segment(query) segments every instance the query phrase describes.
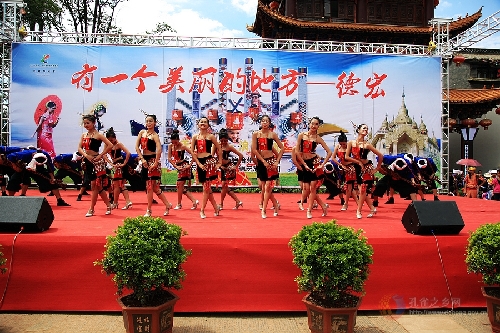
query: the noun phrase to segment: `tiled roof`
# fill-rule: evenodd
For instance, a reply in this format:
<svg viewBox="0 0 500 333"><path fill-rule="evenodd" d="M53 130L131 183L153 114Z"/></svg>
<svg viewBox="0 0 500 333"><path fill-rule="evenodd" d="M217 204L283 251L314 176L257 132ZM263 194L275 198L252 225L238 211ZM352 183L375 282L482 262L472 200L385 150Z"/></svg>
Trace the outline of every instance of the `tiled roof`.
<svg viewBox="0 0 500 333"><path fill-rule="evenodd" d="M370 32L406 33L428 34L432 31L432 27L401 26L395 25L389 25L362 23L328 22L305 21L285 16L277 11L273 11L266 5L259 0L257 12L263 13L270 18L280 23L302 29L316 29L339 30L347 30L363 32L363 31ZM475 24L482 15L481 13L482 7L481 7L478 12L470 16L451 22L449 27L451 35L454 35L467 29Z"/></svg>
<svg viewBox="0 0 500 333"><path fill-rule="evenodd" d="M492 102L496 102L500 103L500 88L493 88L489 89L449 89L449 99L450 103L457 104L472 104ZM445 96L443 93L443 99Z"/></svg>

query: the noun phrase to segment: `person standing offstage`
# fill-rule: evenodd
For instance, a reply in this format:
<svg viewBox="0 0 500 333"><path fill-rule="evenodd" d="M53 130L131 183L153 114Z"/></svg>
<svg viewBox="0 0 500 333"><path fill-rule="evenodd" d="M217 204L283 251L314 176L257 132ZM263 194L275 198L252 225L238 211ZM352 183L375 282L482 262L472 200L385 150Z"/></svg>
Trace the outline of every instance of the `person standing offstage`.
<svg viewBox="0 0 500 333"><path fill-rule="evenodd" d="M312 117L309 122L309 131L299 133L295 149L297 153L296 157L299 163L298 165L303 169L303 197L308 197L308 208L306 214L308 219L312 219L312 210L315 199L321 207L323 211L322 216L326 216L328 207L317 195L317 182L324 177L323 169L325 164L329 161L332 153L328 146L321 137L317 134L317 130L320 124L320 119L317 117ZM326 152L326 156L321 162L321 158L316 154L316 149L318 145L322 146Z"/></svg>
<svg viewBox="0 0 500 333"><path fill-rule="evenodd" d="M372 200L368 194L371 193L371 189L374 183L374 170L372 161L367 159L368 154L370 151L378 157L377 165L375 169L379 171L383 160L383 154L375 148L369 143L365 141L368 134L368 127L365 123L358 126L356 131L358 135L356 139L348 142L345 159L350 162L357 163L361 168L360 181L361 186L356 215L358 219L362 218L361 210L365 201L370 209L370 213L366 217L371 217L376 213L376 209L373 205Z"/></svg>
<svg viewBox="0 0 500 333"><path fill-rule="evenodd" d="M192 201L192 210L196 209L199 203L199 201L195 199L190 191L185 189L185 183L189 181L189 185L194 177L191 169L192 163L186 159L185 152L188 152L191 156L193 155L191 149L180 142L179 130L173 130L170 139L171 139L171 143L168 148L168 161L177 169L177 180L176 184L177 190L177 204L174 209L177 210L182 208L182 196L185 195Z"/></svg>
<svg viewBox="0 0 500 333"><path fill-rule="evenodd" d="M500 201L500 169L497 171L492 180L492 183L493 195L491 200Z"/></svg>
<svg viewBox="0 0 500 333"><path fill-rule="evenodd" d="M341 211L346 211L348 208L348 203L351 196L355 202L357 207L358 201L358 195L357 190L353 190L354 183L357 179L356 175L356 171L353 163L345 159L347 147L347 136L341 131L338 137L338 144L334 147L333 157L332 161L339 167L343 175L344 180L346 189L345 194L345 201L341 200L341 204L342 206Z"/></svg>
<svg viewBox="0 0 500 333"><path fill-rule="evenodd" d="M465 178L464 184L465 186L463 190L463 192L467 198L477 198L478 196L478 178L476 174L475 175L476 168L472 166L470 167L469 167L467 176Z"/></svg>
<svg viewBox="0 0 500 333"><path fill-rule="evenodd" d="M142 163L142 175L146 182L147 202L147 210L144 216L149 217L152 213L153 193L156 194L165 206L164 216L167 216L172 206L161 189L161 158L162 148L159 136L155 131L156 121L156 115L146 115L145 124L146 129L141 130L138 135L136 143L136 151Z"/></svg>
<svg viewBox="0 0 500 333"><path fill-rule="evenodd" d="M122 143L117 140L116 135L112 127L106 132L106 136L113 146L109 154L111 158L110 163L113 168L112 188L113 190L113 209L118 208L118 202L120 193L122 193L126 203L124 207L121 208L124 210L129 209L132 205L126 185L127 174L128 170L126 167L131 154L129 150ZM122 155L122 150L125 155L125 159Z"/></svg>
<svg viewBox="0 0 500 333"><path fill-rule="evenodd" d="M60 119L55 117L54 112L57 106L55 102L49 101L46 105L46 111L42 114L38 120L37 127L35 131L37 138L37 147L47 152L53 160L56 156L53 141L52 134L53 136L53 130L57 125Z"/></svg>
<svg viewBox="0 0 500 333"><path fill-rule="evenodd" d="M198 122L198 126L199 132L192 137L191 145L192 155L197 165L197 173L198 181L203 185L203 197L200 212L200 218L206 219L205 210L208 201L210 201L214 209L214 216L218 216L220 211L219 207L214 198L211 187L211 181L217 178L217 169L219 169L222 163L222 155L220 146L215 136L208 132L209 126L209 122L207 117L201 117ZM213 156L214 148L218 157L217 161Z"/></svg>
<svg viewBox="0 0 500 333"><path fill-rule="evenodd" d="M109 185L106 173L106 163L103 157L106 154L112 149L112 144L104 135L98 132L95 126L96 122L95 116L88 114L82 117L84 127L87 131L87 133L82 134L78 147L78 151L84 158L85 169L84 174L84 183L90 182L91 186L91 204L90 208L85 216L90 217L94 215L94 208L96 204L98 194L107 206L106 215L111 214L112 207L108 197L105 191ZM100 146L104 142L105 146L102 152L99 153Z"/></svg>
<svg viewBox="0 0 500 333"><path fill-rule="evenodd" d="M221 211L223 208L223 204L226 194L227 194L234 200L236 204L232 209L237 209L241 206L243 206L243 204L238 198L234 192L229 187L229 182L233 181L234 182L236 178L236 173L239 168L241 162L243 157L242 153L232 146L228 144L229 136L227 130L223 128L219 133L219 138L222 154L222 164L220 168L221 172L221 180L222 184L221 195L221 202L219 208ZM238 160L235 165L229 158L230 153L234 153L238 156Z"/></svg>
<svg viewBox="0 0 500 333"><path fill-rule="evenodd" d="M260 131L255 131L252 135L252 152L257 159L257 177L262 181L262 190L264 193L264 198L261 212L261 216L263 219L267 218L266 213L267 205L271 195L275 180L279 178L278 167L285 148L279 139L276 133L270 130L271 120L268 115L263 115L260 121L261 127ZM279 206L278 202L273 202L274 206L274 216L278 215ZM273 144L276 143L280 149L277 156L273 152Z"/></svg>

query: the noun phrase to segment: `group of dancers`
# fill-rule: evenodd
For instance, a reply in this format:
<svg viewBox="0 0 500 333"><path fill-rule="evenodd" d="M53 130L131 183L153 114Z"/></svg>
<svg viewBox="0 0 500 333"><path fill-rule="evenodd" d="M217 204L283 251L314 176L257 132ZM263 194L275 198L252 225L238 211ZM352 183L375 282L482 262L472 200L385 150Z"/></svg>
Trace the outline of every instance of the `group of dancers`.
<svg viewBox="0 0 500 333"><path fill-rule="evenodd" d="M191 202L190 208L194 210L200 205L200 218L206 218L206 208L209 201L214 210L214 216L218 216L228 194L235 202L233 209L238 209L244 205L229 185L235 178L243 157L242 153L229 143L229 135L226 129L221 129L216 137L210 130L209 120L203 116L198 121L198 132L192 136L190 147L180 141L178 130L174 130L171 135L171 143L168 147L168 161L177 171L177 203L174 208L161 190L161 163L162 145L156 129L156 115L146 115L145 128L138 133L135 148L137 154L132 154L117 138L111 127L104 135L96 129L96 118L92 115L82 115L82 122L86 132L80 137L77 153L57 155L53 164L50 157L44 150L23 149L13 151L6 147L1 151L0 174L8 173L10 181L5 189L5 178L0 178L3 194L13 195L20 190L23 196L32 178L42 193L50 192L57 197L58 206L69 206L61 197L59 190L64 177L69 176L80 186L77 201L81 200L87 189L91 190L90 206L85 216L94 216L98 197L105 203L107 216L119 207L119 199L121 194L126 202L121 209L130 209L133 205L128 193L128 186L134 190L146 190L147 208L144 216L151 216L155 194L164 205L163 216L169 215L171 209L182 210L182 199L185 195ZM292 160L296 167L302 197L298 202L299 209L306 212L306 218L311 219L314 207L321 207L322 216L327 216L329 206L317 194L319 188L324 182L330 193L329 200L339 194L341 201L341 211L348 211L350 198L356 203L356 218L363 218L362 208L366 205L369 211L366 217L371 218L377 213L378 199L388 193L398 192L401 196L416 200L417 193L425 201L422 182L434 192L434 199L438 201L435 174L437 169L431 158L416 158L408 154L385 156L367 141L368 127L365 123L356 127L356 139L348 141L345 133L340 133L333 152L317 132L322 120L313 116L308 122L308 130L298 134L297 144L292 150ZM257 178L261 196L259 207L262 219L267 218L267 208L270 200L273 206L273 216L279 216L280 204L273 195L273 189L279 176L278 167L284 151L284 146L273 129L270 116L265 115L260 118L260 128L252 134L251 156L256 165ZM195 163L198 183L202 184L203 194L201 202L195 199L185 183L195 179L191 168ZM220 204L215 199L212 190L212 180L219 178L219 173L222 186ZM326 156L319 156L316 151L319 145L323 148ZM376 165L367 157L371 153L375 155ZM382 172L383 177L376 181L376 171ZM54 163L57 169L54 176Z"/></svg>

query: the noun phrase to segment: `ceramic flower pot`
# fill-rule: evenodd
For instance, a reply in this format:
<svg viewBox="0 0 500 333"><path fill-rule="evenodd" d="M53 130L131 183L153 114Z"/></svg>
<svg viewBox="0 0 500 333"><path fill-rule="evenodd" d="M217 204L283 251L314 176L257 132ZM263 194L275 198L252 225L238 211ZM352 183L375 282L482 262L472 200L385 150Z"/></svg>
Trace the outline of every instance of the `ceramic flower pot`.
<svg viewBox="0 0 500 333"><path fill-rule="evenodd" d="M483 295L486 299L487 305L487 311L489 320L491 324L492 330L493 333L500 333L500 298L493 297L487 294L488 291L493 290L500 290L500 287L481 287Z"/></svg>
<svg viewBox="0 0 500 333"><path fill-rule="evenodd" d="M360 297L356 306L357 307L347 308L325 308L317 305L307 300L308 295L302 299L307 309L309 330L313 333L353 333L356 320L357 311L361 303L361 299Z"/></svg>
<svg viewBox="0 0 500 333"><path fill-rule="evenodd" d="M127 333L145 332L154 333L172 333L173 324L174 306L179 298L171 292L169 292L174 298L165 303L155 307L129 307L123 304L122 298L118 299L118 303L121 305L125 329Z"/></svg>

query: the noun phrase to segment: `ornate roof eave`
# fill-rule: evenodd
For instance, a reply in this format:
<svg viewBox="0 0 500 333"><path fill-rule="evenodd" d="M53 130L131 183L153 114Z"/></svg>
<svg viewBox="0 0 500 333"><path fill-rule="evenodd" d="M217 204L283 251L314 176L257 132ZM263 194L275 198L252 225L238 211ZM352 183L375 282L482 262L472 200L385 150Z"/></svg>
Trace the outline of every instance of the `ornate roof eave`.
<svg viewBox="0 0 500 333"><path fill-rule="evenodd" d="M305 21L285 16L278 11L274 11L259 0L258 5L256 19L254 25L246 28L258 35L262 27L257 17L295 28L301 29L330 30L361 32L400 33L401 34L431 34L432 27L405 26L362 23L328 22L323 22ZM470 16L451 22L449 26L450 38L466 30L474 25L482 15L482 6L479 11Z"/></svg>
<svg viewBox="0 0 500 333"><path fill-rule="evenodd" d="M500 88L493 88L489 89L449 89L449 99L450 103L455 104L473 104L488 103L493 102L500 103ZM443 98L447 98L446 97L443 92Z"/></svg>
<svg viewBox="0 0 500 333"><path fill-rule="evenodd" d="M456 119L475 118L479 118L498 106L500 103L500 88L492 88L490 89L450 89L449 92L450 112L449 116ZM443 91L443 99L446 97Z"/></svg>

